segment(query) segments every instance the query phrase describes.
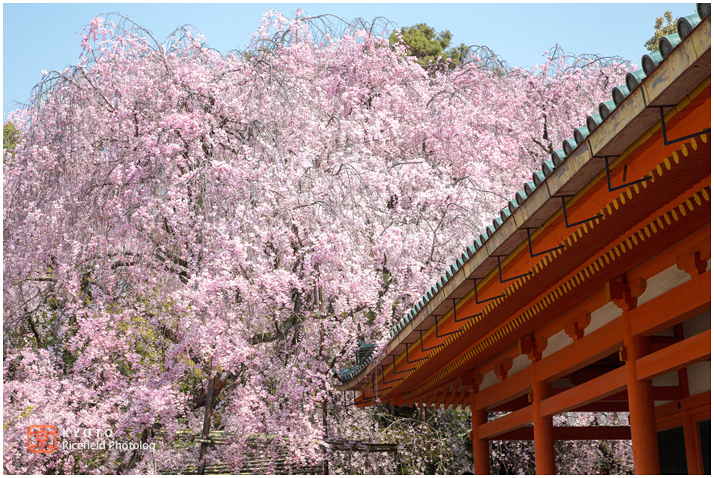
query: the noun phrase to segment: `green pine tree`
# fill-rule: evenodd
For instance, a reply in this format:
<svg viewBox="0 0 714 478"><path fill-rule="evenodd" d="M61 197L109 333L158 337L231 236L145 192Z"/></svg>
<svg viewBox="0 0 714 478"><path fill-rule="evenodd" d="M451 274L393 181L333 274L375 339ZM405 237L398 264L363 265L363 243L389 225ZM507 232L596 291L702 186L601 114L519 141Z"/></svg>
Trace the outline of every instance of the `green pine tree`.
<svg viewBox="0 0 714 478"><path fill-rule="evenodd" d="M449 62L453 66L459 64L464 60L468 53L468 47L463 43L456 47L449 48L452 38L452 34L448 29L437 33L435 29L429 26L425 23L419 23L409 27L403 27L401 31L402 35L402 39L409 49L411 54L417 58L418 63L424 67L428 67L430 63L447 63L447 58L451 60ZM400 40L393 32L389 39L392 44L396 43Z"/></svg>

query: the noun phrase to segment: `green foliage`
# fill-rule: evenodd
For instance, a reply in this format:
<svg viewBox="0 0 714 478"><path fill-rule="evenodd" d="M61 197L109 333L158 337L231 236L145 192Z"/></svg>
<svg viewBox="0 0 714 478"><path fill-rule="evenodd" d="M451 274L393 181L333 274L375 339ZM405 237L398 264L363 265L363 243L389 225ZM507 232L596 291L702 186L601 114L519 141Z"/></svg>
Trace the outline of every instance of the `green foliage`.
<svg viewBox="0 0 714 478"><path fill-rule="evenodd" d="M653 37L646 41L644 45L648 51L653 52L658 50L659 39L664 36L677 32L676 20L674 19L671 11L665 11L662 17L657 17L654 25L655 33ZM665 19L667 23L665 24Z"/></svg>
<svg viewBox="0 0 714 478"><path fill-rule="evenodd" d="M3 149L14 158L14 151L20 139L20 131L16 127L13 122L9 121L3 124Z"/></svg>
<svg viewBox="0 0 714 478"><path fill-rule="evenodd" d="M463 43L458 46L447 49L451 43L452 35L449 30L442 31L437 34L434 28L429 26L425 23L419 23L410 27L405 27L401 29L401 39L409 48L412 55L417 58L418 63L424 67L428 67L430 63L438 63L445 64L449 63L452 67L462 62L465 58L468 52L468 47ZM390 43L394 44L401 40L393 33L389 37Z"/></svg>

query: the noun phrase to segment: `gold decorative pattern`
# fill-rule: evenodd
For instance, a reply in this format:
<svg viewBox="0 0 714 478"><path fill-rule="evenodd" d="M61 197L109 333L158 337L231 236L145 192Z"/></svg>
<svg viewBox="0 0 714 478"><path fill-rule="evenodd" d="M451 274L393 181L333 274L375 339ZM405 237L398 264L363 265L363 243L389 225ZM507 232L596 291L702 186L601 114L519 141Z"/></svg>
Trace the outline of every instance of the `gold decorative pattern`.
<svg viewBox="0 0 714 478"><path fill-rule="evenodd" d="M421 386L401 396L406 400L419 396L426 390L436 385L447 376L476 356L492 346L499 340L521 326L571 291L604 266L650 238L660 230L678 220L679 215L686 216L686 209L693 211L695 206L701 206L703 201L709 201L709 192L704 188L666 213L647 224L577 272L527 310L495 330L474 347L469 350ZM531 274L517 279L504 291L502 296L488 303L479 315L468 320L462 328L446 338L441 349L445 348L463 334L477 324L542 270L557 257L592 230L622 205L636 196L650 184L655 182L655 176L661 176L672 168L672 163L679 165L681 158L676 150L670 163L669 156L653 170L649 172L651 179L632 186L615 198L600 211L602 218L584 223L562 241L562 247L548 253L530 269ZM405 373L393 387L398 387L402 382L418 372L426 361L416 363L413 369ZM373 391L377 385L378 377L374 374L367 387ZM683 145L680 150L683 157L689 157L688 145ZM689 143L692 150L697 150L697 141L693 138ZM701 134L700 142L707 143L709 134ZM454 313L443 315L443 321Z"/></svg>

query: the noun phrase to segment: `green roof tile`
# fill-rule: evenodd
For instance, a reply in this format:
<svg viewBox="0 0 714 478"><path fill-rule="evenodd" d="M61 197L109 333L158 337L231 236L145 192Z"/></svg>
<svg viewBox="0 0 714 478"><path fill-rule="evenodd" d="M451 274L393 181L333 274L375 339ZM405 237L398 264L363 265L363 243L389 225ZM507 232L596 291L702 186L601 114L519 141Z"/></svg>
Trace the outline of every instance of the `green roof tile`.
<svg viewBox="0 0 714 478"><path fill-rule="evenodd" d="M682 39L686 38L692 31L701 21L698 13L695 13L678 19L677 26L677 30L680 37Z"/></svg>
<svg viewBox="0 0 714 478"><path fill-rule="evenodd" d="M662 58L666 58L671 52L681 41L679 33L675 33L660 37L659 42L659 50Z"/></svg>
<svg viewBox="0 0 714 478"><path fill-rule="evenodd" d="M599 125L602 121L601 117L598 113L586 117L586 126L589 132L592 133Z"/></svg>
<svg viewBox="0 0 714 478"><path fill-rule="evenodd" d="M492 224L495 232L502 224L503 222L500 217L494 217Z"/></svg>
<svg viewBox="0 0 714 478"><path fill-rule="evenodd" d="M545 180L545 176L542 171L535 171L532 175L534 185L537 187Z"/></svg>
<svg viewBox="0 0 714 478"><path fill-rule="evenodd" d="M616 106L619 106L629 94L630 92L626 85L621 85L613 88L612 93L612 97L614 102Z"/></svg>
<svg viewBox="0 0 714 478"><path fill-rule="evenodd" d="M696 6L697 12L699 16L702 20L711 14L711 3L697 3Z"/></svg>
<svg viewBox="0 0 714 478"><path fill-rule="evenodd" d="M577 146L577 144L574 138L569 138L565 140L564 140L562 144L563 146L563 150L565 154L566 157L570 155L572 152Z"/></svg>
<svg viewBox="0 0 714 478"><path fill-rule="evenodd" d="M647 76L650 74L662 60L662 54L658 51L656 51L643 55L642 60L642 68Z"/></svg>
<svg viewBox="0 0 714 478"><path fill-rule="evenodd" d="M604 120L607 118L616 107L616 106L613 100L609 100L600 104L598 108L600 116Z"/></svg>
<svg viewBox="0 0 714 478"><path fill-rule="evenodd" d="M573 136L575 140L578 145L584 142L587 137L590 133L588 130L587 126L583 126L578 128L574 129L573 134Z"/></svg>
<svg viewBox="0 0 714 478"><path fill-rule="evenodd" d="M627 73L625 78L626 86L630 92L634 91L644 79L646 76L643 70L635 70L637 71Z"/></svg>
<svg viewBox="0 0 714 478"><path fill-rule="evenodd" d="M559 166L565 159L567 155L563 149L558 149L560 150L556 150L551 153L551 160L553 163L555 167Z"/></svg>
<svg viewBox="0 0 714 478"><path fill-rule="evenodd" d="M527 196L530 196L535 190L536 189L535 184L532 180L531 182L525 183L524 186L524 190Z"/></svg>

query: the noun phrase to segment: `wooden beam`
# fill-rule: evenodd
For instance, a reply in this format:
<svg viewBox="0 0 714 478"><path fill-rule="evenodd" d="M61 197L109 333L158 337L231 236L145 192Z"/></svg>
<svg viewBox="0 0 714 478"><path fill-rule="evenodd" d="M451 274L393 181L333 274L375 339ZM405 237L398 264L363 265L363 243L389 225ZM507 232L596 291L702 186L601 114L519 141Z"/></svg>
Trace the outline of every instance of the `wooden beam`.
<svg viewBox="0 0 714 478"><path fill-rule="evenodd" d="M541 406L541 416L550 416L573 410L593 402L596 402L608 396L626 389L626 372L624 367L619 368L604 374L581 385L572 388L557 395L548 398L544 400Z"/></svg>
<svg viewBox="0 0 714 478"><path fill-rule="evenodd" d="M500 405L491 409L491 411L506 412L511 412L519 409L529 405L530 403L528 395L524 395L515 399Z"/></svg>
<svg viewBox="0 0 714 478"><path fill-rule="evenodd" d="M681 387L678 385L674 386L653 386L653 394L654 400L660 401L663 400L679 400L685 397L682 393ZM627 402L628 398L627 391L623 391L611 395L601 400L601 402Z"/></svg>
<svg viewBox="0 0 714 478"><path fill-rule="evenodd" d="M651 335L695 316L711 308L711 270L702 274L630 311L630 317L633 335Z"/></svg>
<svg viewBox="0 0 714 478"><path fill-rule="evenodd" d="M626 401L620 402L607 402L602 401L598 402L595 402L576 408L570 411L579 412L629 412L629 406Z"/></svg>
<svg viewBox="0 0 714 478"><path fill-rule="evenodd" d="M531 390L531 373L529 368L516 373L502 381L495 384L477 393L472 405L479 409L490 409L519 397L527 393Z"/></svg>
<svg viewBox="0 0 714 478"><path fill-rule="evenodd" d="M597 402L593 402L573 410L574 411L601 412L608 411L615 412L620 411L624 412L629 411L626 391L622 391L606 397ZM686 396L683 394L680 386L655 386L653 389L655 400L680 400ZM529 405L528 396L524 395L516 399L494 408L490 411L509 412L519 409ZM553 390L552 396L554 396L570 389L557 388Z"/></svg>
<svg viewBox="0 0 714 478"><path fill-rule="evenodd" d="M532 422L532 405L523 408L479 426L477 430L477 437L482 440L489 439L524 426Z"/></svg>
<svg viewBox="0 0 714 478"><path fill-rule="evenodd" d="M574 343L544 358L538 363L537 376L539 381L552 381L565 376L597 361L617 351L622 345L622 318L617 318Z"/></svg>
<svg viewBox="0 0 714 478"><path fill-rule="evenodd" d="M685 398L677 402L672 402L655 407L655 412L658 422L661 419L674 414L679 414L681 411L694 409L698 407L707 406L710 408L711 402L711 395L710 390L690 397Z"/></svg>
<svg viewBox="0 0 714 478"><path fill-rule="evenodd" d="M582 427L566 427L553 427L554 439L562 441L571 440L627 440L631 439L630 426L604 426ZM502 434L491 439L492 441L501 440L533 440L533 427L525 426Z"/></svg>
<svg viewBox="0 0 714 478"><path fill-rule="evenodd" d="M710 358L711 354L711 330L707 330L703 332L658 351L650 354L637 360L637 376L638 380L651 380L655 378L686 367L694 363Z"/></svg>

